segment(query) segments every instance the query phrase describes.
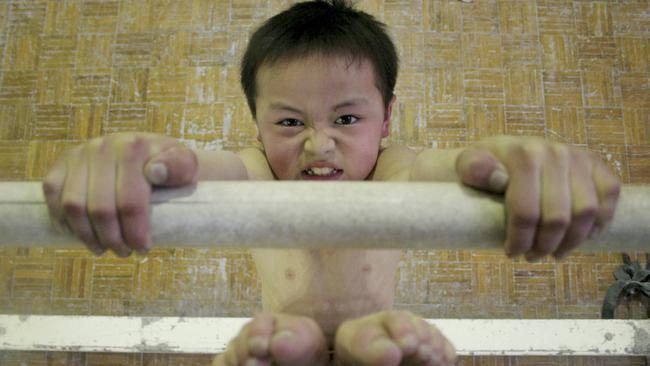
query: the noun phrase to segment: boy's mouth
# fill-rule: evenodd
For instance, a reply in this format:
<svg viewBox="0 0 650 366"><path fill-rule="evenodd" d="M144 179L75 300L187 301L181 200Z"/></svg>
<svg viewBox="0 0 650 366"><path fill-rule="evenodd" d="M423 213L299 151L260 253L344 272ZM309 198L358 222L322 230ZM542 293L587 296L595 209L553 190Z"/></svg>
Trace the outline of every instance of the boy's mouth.
<svg viewBox="0 0 650 366"><path fill-rule="evenodd" d="M308 180L335 180L339 178L342 174L343 170L330 167L312 167L306 169L302 171L302 178Z"/></svg>

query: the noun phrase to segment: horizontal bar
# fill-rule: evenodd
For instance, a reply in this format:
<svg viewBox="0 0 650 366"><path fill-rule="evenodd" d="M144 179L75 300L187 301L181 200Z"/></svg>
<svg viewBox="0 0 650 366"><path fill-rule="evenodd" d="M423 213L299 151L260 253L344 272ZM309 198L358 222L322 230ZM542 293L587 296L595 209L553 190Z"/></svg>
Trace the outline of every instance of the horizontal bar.
<svg viewBox="0 0 650 366"><path fill-rule="evenodd" d="M0 315L0 350L99 352L130 353L176 353L213 354L223 352L228 343L250 319L246 318L125 317L89 316L40 316ZM436 325L455 346L459 355L542 356L615 356L650 355L650 320L546 319L519 320L513 319L427 319L429 323Z"/></svg>
<svg viewBox="0 0 650 366"><path fill-rule="evenodd" d="M299 248L398 248L467 249L501 248L504 237L504 208L501 196L490 195L453 183L319 182L222 182L202 182L197 185L176 189L156 190L152 196L152 237L156 246ZM36 182L2 182L0 188L0 246L26 246L59 247L74 245L75 239L51 229L40 185ZM616 215L609 229L598 238L581 246L582 251L647 251L650 234L650 186L624 186Z"/></svg>

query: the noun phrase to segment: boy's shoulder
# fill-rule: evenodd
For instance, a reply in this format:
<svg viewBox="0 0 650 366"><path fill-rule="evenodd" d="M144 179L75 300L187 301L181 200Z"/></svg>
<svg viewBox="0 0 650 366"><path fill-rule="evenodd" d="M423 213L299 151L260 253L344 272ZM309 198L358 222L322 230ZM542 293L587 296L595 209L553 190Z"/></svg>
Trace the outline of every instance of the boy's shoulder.
<svg viewBox="0 0 650 366"><path fill-rule="evenodd" d="M250 147L239 151L238 154L243 163L246 168L248 174L249 180L274 180L275 178L269 164L265 154L262 150L256 147Z"/></svg>
<svg viewBox="0 0 650 366"><path fill-rule="evenodd" d="M416 157L417 153L409 147L398 145L394 145L381 149L380 151L374 171L369 179L375 181L408 181L409 179L411 168Z"/></svg>

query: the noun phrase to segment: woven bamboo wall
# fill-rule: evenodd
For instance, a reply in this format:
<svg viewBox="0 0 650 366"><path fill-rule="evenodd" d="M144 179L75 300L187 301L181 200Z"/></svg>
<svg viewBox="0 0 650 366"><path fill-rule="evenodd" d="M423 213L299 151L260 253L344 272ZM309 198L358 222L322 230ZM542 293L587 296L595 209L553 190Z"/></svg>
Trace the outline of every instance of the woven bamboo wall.
<svg viewBox="0 0 650 366"><path fill-rule="evenodd" d="M505 133L541 136L599 152L625 183L650 183L650 6L647 0L590 1L570 0L475 0L471 5L452 0L365 0L358 4L390 25L402 59L391 141L419 148L464 146L486 136ZM254 143L254 127L238 84L238 61L253 27L291 1L259 0L0 0L0 180L40 180L61 151L90 138L120 131L151 131L168 134L195 148L236 150ZM193 250L185 249L155 250L146 258L91 257L85 250L0 249L0 313L25 314L247 316L260 309L259 283L249 254L244 251ZM559 263L549 260L533 264L508 259L500 252L406 251L398 271L397 305L427 317L598 318L602 299L621 257L618 253L576 254ZM1 365L206 365L210 356L128 355L0 352ZM460 365L642 365L639 358L465 358Z"/></svg>

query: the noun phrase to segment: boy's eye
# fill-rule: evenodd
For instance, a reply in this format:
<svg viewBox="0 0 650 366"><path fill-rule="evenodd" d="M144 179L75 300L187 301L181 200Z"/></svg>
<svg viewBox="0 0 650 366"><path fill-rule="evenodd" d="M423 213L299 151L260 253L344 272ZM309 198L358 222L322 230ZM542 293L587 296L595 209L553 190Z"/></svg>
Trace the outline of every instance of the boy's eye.
<svg viewBox="0 0 650 366"><path fill-rule="evenodd" d="M286 119L285 119L277 123L279 125L287 127L293 127L297 126L302 125L302 122L298 120L290 118Z"/></svg>
<svg viewBox="0 0 650 366"><path fill-rule="evenodd" d="M352 115L345 115L336 119L335 123L337 124L344 125L348 125L356 123L358 120L358 118Z"/></svg>

